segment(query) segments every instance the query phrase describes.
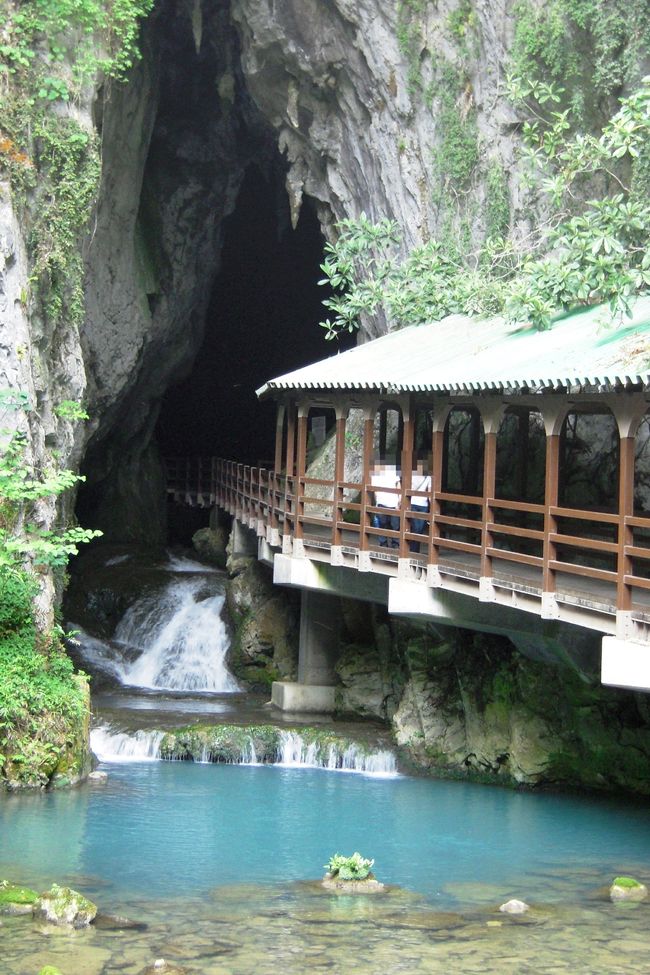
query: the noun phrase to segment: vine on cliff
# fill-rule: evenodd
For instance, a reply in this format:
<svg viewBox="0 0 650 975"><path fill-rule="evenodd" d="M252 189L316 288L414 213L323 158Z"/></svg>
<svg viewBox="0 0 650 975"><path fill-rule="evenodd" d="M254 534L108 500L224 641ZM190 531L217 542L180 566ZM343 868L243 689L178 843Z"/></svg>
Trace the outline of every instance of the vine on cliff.
<svg viewBox="0 0 650 975"><path fill-rule="evenodd" d="M478 251L464 258L461 248L444 247L435 239L403 256L400 250L401 235L396 223L386 220L374 225L365 217L340 223L337 243L326 245L323 282L333 288L334 296L323 303L336 316L321 323L328 338L359 327L359 316L383 308L389 319L399 326L437 320L450 313L483 314L503 313L514 320L529 320L539 328L548 327L555 313L578 306L609 302L612 311L629 311L633 295L650 291L650 200L635 189L635 166L640 159L646 167L650 142L650 77L630 96L622 100L617 111L598 136L570 135L570 110L556 108L564 93L555 85L511 79L511 94L530 116L523 126L523 160L529 182L540 194L546 215L519 251L504 237L489 237ZM602 195L583 202L585 187L602 189Z"/></svg>
<svg viewBox="0 0 650 975"><path fill-rule="evenodd" d="M0 0L0 18L3 24L0 34L0 168L9 178L14 196L29 228L28 238L33 304L54 328L61 319L79 325L83 315L81 239L90 219L98 191L101 168L100 145L94 133L85 129L65 106L79 101L97 79L122 81L138 56L139 21L150 12L154 0L26 0Z"/></svg>
<svg viewBox="0 0 650 975"><path fill-rule="evenodd" d="M44 500L56 497L82 478L69 470L38 468L29 461L26 438L21 431L1 430L0 435L4 441L0 450L0 779L27 785L45 785L56 771L80 773L79 728L86 709L87 687L85 677L74 675L72 663L63 652L60 629L44 632L37 625L33 602L39 588L35 575L27 569L27 565L64 566L69 556L77 553L77 545L102 533L73 525L53 531L44 529L39 523L39 504ZM6 412L24 411L28 405L24 395L2 390L0 404ZM60 406L61 415L66 418L86 416L77 404L65 401Z"/></svg>

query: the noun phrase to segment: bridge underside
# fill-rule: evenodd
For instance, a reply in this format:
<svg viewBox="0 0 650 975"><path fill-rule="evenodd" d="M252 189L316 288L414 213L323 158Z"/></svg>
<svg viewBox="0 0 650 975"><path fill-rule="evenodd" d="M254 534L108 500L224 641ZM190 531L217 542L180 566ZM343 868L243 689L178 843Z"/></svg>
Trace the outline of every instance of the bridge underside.
<svg viewBox="0 0 650 975"><path fill-rule="evenodd" d="M298 682L275 682L272 694L273 703L283 711L328 712L335 710L335 665L339 652L338 609L332 600L335 596L382 604L393 616L434 623L440 627L464 628L506 636L522 654L538 661L561 663L593 674L602 653L602 683L634 689L650 690L650 652L646 646L602 633L616 629L615 617L603 615L600 628L593 617L590 628L576 622L569 601L563 609L567 617L540 618L541 597L538 592L527 592L523 586L491 590L481 587L480 579L445 577L421 571L419 564L396 558L372 559L368 571L362 571L351 562L345 564L345 554L318 549L307 558L301 545L296 554L282 551L257 533L259 526L246 527L235 521L235 547L252 555L257 535L257 557L273 568L273 583L298 589L302 592Z"/></svg>

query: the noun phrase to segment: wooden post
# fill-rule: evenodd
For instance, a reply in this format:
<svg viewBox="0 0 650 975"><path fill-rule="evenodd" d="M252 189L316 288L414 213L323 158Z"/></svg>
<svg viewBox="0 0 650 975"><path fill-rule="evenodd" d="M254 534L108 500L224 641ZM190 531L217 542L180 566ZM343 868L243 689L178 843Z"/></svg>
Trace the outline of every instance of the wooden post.
<svg viewBox="0 0 650 975"><path fill-rule="evenodd" d="M360 528L359 547L361 551L367 551L369 547L369 538L367 534L368 522L367 508L370 489L370 471L372 458L374 437L374 416L364 418L363 460L362 487L360 501L361 505L359 530Z"/></svg>
<svg viewBox="0 0 650 975"><path fill-rule="evenodd" d="M482 578L492 578L492 558L488 553L488 548L492 547L493 537L487 525L493 521L493 513L490 501L494 498L496 482L496 457L497 435L495 430L491 429L485 435L484 474L483 480L482 539L481 567L480 574Z"/></svg>
<svg viewBox="0 0 650 975"><path fill-rule="evenodd" d="M412 410L409 403L409 411L403 421L403 430L401 460L401 493L399 509L400 523L399 557L404 558L408 557L409 546L404 535L410 526L410 522L407 523L406 513L411 507L410 494L412 479L414 436L414 425L412 417Z"/></svg>
<svg viewBox="0 0 650 975"><path fill-rule="evenodd" d="M550 509L558 505L559 489L559 477L560 437L558 433L547 434L546 443L545 501L543 552L543 593L549 593L554 594L556 589L555 578L555 573L548 564L556 558L556 544L551 541L551 535L556 532L557 520Z"/></svg>
<svg viewBox="0 0 650 975"><path fill-rule="evenodd" d="M431 473L432 485L431 510L430 514L429 535L430 547L428 563L434 565L439 564L439 541L440 537L437 517L440 513L441 505L439 498L443 485L444 444L446 420L446 416L441 429L434 429L432 443L432 469Z"/></svg>
<svg viewBox="0 0 650 975"><path fill-rule="evenodd" d="M620 438L619 465L619 504L618 508L619 520L618 528L617 583L617 609L627 611L631 610L631 587L625 583L624 576L632 574L632 561L626 554L626 546L633 544L633 530L626 525L626 518L634 515L635 448L635 437L628 436Z"/></svg>
<svg viewBox="0 0 650 975"><path fill-rule="evenodd" d="M269 527L273 529L280 527L279 518L279 479L282 466L282 459L284 451L283 435L285 426L286 410L285 403L278 404L276 419L276 430L275 449L273 470L269 475L268 483L269 521Z"/></svg>
<svg viewBox="0 0 650 975"><path fill-rule="evenodd" d="M296 466L296 484L295 488L296 506L294 532L296 538L303 539L303 526L302 521L305 506L304 497L304 480L307 463L308 413L301 413L298 418L298 432Z"/></svg>
<svg viewBox="0 0 650 975"><path fill-rule="evenodd" d="M344 489L340 486L345 479L345 449L346 417L344 413L341 417L337 416L336 424L335 459L332 516L332 544L337 546L341 544L342 533L339 524L339 518L342 517L341 508L344 498Z"/></svg>

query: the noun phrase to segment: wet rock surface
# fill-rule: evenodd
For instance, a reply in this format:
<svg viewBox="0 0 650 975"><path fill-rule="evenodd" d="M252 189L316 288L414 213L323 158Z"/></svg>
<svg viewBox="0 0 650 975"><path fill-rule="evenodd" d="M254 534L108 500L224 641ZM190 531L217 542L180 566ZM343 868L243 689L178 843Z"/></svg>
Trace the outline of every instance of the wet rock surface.
<svg viewBox="0 0 650 975"><path fill-rule="evenodd" d="M76 928L87 927L94 920L97 913L97 906L81 894L68 887L53 884L49 892L42 893L35 906L35 914L49 923L57 925L70 925Z"/></svg>

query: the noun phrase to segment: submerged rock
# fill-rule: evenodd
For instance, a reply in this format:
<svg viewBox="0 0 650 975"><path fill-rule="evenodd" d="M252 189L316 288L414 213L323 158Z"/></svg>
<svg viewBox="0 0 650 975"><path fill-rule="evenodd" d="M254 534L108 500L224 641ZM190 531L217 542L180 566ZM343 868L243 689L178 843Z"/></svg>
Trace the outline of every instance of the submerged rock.
<svg viewBox="0 0 650 975"><path fill-rule="evenodd" d="M38 893L28 888L12 884L5 880L0 881L0 914L11 915L31 914L39 897Z"/></svg>
<svg viewBox="0 0 650 975"><path fill-rule="evenodd" d="M322 885L325 889L344 894L372 894L386 892L386 886L372 877L360 880L344 880L337 876L333 876L327 873L322 881Z"/></svg>
<svg viewBox="0 0 650 975"><path fill-rule="evenodd" d="M107 782L108 778L108 773L104 771L98 770L90 772L87 778L90 782L94 782L103 784Z"/></svg>
<svg viewBox="0 0 650 975"><path fill-rule="evenodd" d="M95 928L106 931L121 931L125 930L142 932L148 930L148 923L134 921L128 918L117 915L97 914L93 924Z"/></svg>
<svg viewBox="0 0 650 975"><path fill-rule="evenodd" d="M205 527L196 531L192 537L192 545L199 556L206 561L222 569L226 568L226 548L228 540L228 531L225 527L211 528Z"/></svg>
<svg viewBox="0 0 650 975"><path fill-rule="evenodd" d="M526 902L516 899L511 899L500 905L499 910L500 912L514 915L523 914L530 910L530 906Z"/></svg>
<svg viewBox="0 0 650 975"><path fill-rule="evenodd" d="M618 877L614 879L609 891L609 896L612 901L627 901L638 902L644 900L648 897L648 890L646 886L635 879L630 877Z"/></svg>
<svg viewBox="0 0 650 975"><path fill-rule="evenodd" d="M48 922L61 925L66 924L78 928L87 926L93 921L97 913L96 905L79 893L69 888L53 884L50 890L42 894L35 905L36 912Z"/></svg>

